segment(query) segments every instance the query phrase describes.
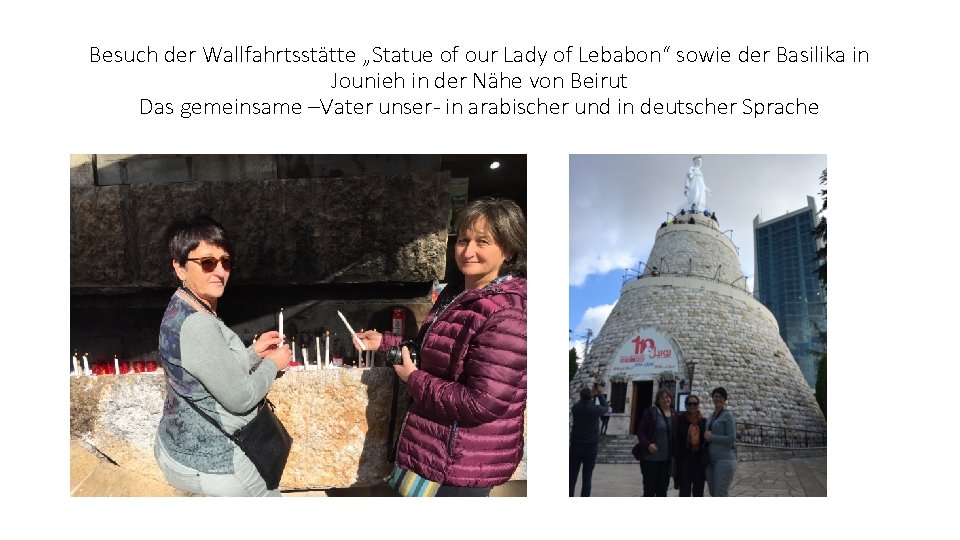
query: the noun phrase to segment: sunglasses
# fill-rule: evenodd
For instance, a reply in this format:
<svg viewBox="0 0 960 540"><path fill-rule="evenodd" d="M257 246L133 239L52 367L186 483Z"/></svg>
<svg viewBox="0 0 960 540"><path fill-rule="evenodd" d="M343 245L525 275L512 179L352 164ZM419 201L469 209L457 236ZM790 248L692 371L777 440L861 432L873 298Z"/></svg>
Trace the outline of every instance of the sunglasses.
<svg viewBox="0 0 960 540"><path fill-rule="evenodd" d="M214 271L219 263L223 266L224 271L231 271L233 263L229 255L224 255L218 259L214 257L190 258L186 260L196 262L201 266L201 268L204 272L209 273Z"/></svg>
<svg viewBox="0 0 960 540"><path fill-rule="evenodd" d="M699 402L688 402L687 401L686 406L690 407L693 406L699 406Z"/></svg>

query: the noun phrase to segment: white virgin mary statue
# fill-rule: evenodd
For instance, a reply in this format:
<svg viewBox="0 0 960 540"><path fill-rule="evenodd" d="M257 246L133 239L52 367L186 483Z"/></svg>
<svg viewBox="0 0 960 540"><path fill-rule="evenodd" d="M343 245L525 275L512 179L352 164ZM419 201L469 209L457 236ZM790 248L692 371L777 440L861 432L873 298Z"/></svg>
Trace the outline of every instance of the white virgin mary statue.
<svg viewBox="0 0 960 540"><path fill-rule="evenodd" d="M686 196L690 211L702 213L706 208L706 201L707 195L711 191L705 186L703 175L700 169L702 158L700 155L693 158L693 166L690 167L686 177L684 192Z"/></svg>

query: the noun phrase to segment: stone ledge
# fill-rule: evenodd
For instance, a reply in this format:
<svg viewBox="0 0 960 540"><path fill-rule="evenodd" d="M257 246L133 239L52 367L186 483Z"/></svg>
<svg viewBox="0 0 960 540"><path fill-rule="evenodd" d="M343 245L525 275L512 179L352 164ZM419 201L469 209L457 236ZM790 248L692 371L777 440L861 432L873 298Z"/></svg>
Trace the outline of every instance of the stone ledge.
<svg viewBox="0 0 960 540"><path fill-rule="evenodd" d="M70 440L70 496L190 496L192 495L172 487L161 481L124 469L101 458L77 440Z"/></svg>
<svg viewBox="0 0 960 540"><path fill-rule="evenodd" d="M293 371L285 373L274 385L269 394L278 415L293 438L293 446L280 486L281 490L320 490L380 486L392 470L392 464L386 462L393 374L390 368L355 369L335 368L318 371ZM74 453L74 442L101 454L123 471L143 480L138 485L150 480L166 485L153 456L153 445L162 410L165 388L162 372L146 374L117 376L71 377L70 431L71 441L71 492L77 495L91 494L104 495L120 490L113 482L80 489L104 462L88 450L89 457ZM511 480L526 480L526 460L525 456ZM402 416L407 397L401 384L398 419Z"/></svg>

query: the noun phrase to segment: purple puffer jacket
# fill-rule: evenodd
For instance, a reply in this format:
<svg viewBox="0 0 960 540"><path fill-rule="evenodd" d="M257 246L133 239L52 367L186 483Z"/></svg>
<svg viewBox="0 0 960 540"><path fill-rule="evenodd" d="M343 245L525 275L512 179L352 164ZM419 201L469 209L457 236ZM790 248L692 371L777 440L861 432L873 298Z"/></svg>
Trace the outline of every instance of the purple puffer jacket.
<svg viewBox="0 0 960 540"><path fill-rule="evenodd" d="M492 487L506 482L517 468L523 454L524 413L526 397L526 278L513 277L505 281L461 293L437 316L435 308L424 321L424 326L430 328L421 345L420 369L412 373L406 384L412 401L401 429L397 450L397 465L443 485L471 487ZM386 333L380 345L382 350L399 343L400 337Z"/></svg>

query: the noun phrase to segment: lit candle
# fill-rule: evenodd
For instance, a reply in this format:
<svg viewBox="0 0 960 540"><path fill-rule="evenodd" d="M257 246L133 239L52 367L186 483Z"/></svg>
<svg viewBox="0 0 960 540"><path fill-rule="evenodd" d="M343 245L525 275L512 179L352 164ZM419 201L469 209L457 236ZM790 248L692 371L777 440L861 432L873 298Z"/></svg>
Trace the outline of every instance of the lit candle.
<svg viewBox="0 0 960 540"><path fill-rule="evenodd" d="M279 332L281 339L282 340L284 339L283 330L283 308L280 309L279 318ZM281 340L280 347L281 345L282 347L283 342Z"/></svg>
<svg viewBox="0 0 960 540"><path fill-rule="evenodd" d="M88 361L88 354L90 353L84 353L83 358L82 356L83 362L84 374L87 375L91 375L91 372Z"/></svg>
<svg viewBox="0 0 960 540"><path fill-rule="evenodd" d="M75 376L79 376L80 374L80 368L79 363L76 352L75 351L72 357L73 367L73 375Z"/></svg>
<svg viewBox="0 0 960 540"><path fill-rule="evenodd" d="M116 354L114 356L114 360L115 374L119 376L120 374L119 361Z"/></svg>
<svg viewBox="0 0 960 540"><path fill-rule="evenodd" d="M320 335L316 336L316 366L318 370L321 366L321 359L320 338L319 336Z"/></svg>

